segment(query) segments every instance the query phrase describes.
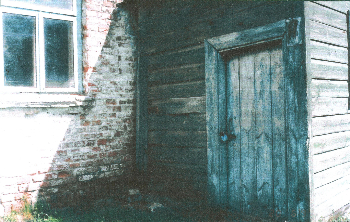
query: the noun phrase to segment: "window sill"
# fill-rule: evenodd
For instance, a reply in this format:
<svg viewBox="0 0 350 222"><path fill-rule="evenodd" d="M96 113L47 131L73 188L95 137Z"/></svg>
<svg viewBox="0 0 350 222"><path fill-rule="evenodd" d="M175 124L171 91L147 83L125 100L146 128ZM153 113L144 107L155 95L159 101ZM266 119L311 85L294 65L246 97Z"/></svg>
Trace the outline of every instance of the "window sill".
<svg viewBox="0 0 350 222"><path fill-rule="evenodd" d="M37 107L72 107L87 106L91 106L93 102L93 98L86 96L81 95L61 94L50 94L28 93L0 93L0 108L4 108Z"/></svg>

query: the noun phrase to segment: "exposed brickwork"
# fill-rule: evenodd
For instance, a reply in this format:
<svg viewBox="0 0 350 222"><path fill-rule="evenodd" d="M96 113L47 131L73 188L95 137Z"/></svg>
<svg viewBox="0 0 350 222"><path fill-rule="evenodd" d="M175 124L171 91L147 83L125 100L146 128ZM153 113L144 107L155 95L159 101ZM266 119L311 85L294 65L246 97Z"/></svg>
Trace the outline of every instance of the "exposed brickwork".
<svg viewBox="0 0 350 222"><path fill-rule="evenodd" d="M84 0L83 5L83 47L84 89L86 94L94 98L93 106L86 108L74 108L74 112L69 108L30 108L6 109L0 110L0 133L5 139L5 147L1 146L0 156L5 157L7 165L3 162L0 166L1 172L5 167L11 171L0 175L0 203L8 210L14 208L24 193L29 193L34 202L38 198L51 202L60 207L79 203L89 197L96 198L104 192L103 187L110 187L108 183L115 183L120 184L132 176L135 147L135 101L134 97L136 65L135 52L135 39L130 25L131 19L127 11L117 6L120 0ZM21 128L17 133L16 128ZM101 189L94 186L102 186ZM2 120L7 120L5 124Z"/></svg>

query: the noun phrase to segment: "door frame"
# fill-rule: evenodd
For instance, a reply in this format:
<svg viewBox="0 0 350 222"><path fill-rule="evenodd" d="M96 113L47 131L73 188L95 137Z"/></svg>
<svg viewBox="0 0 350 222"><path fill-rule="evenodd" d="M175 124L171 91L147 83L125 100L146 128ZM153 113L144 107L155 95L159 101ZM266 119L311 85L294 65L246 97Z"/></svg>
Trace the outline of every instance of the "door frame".
<svg viewBox="0 0 350 222"><path fill-rule="evenodd" d="M293 218L293 212L299 212L301 204L305 215L301 216L297 213L297 217L301 219L309 216L309 182L307 137L308 133L307 114L307 105L305 60L304 31L304 26L301 18L296 18L292 19L286 19L270 24L205 40L206 109L207 135L207 156L208 160L207 164L208 174L208 201L211 206L228 207L228 174L227 143L221 141L219 137L220 132L226 132L226 71L225 62L223 58L223 53L227 51L241 49L248 47L252 47L276 41L281 41L285 71L286 101L286 115L288 124L286 124L287 164L287 178L297 176L296 180L287 181L288 185L288 218ZM301 182L307 184L306 189L300 187ZM299 196L295 196L301 190L304 192ZM298 161L292 161L293 157L297 157Z"/></svg>

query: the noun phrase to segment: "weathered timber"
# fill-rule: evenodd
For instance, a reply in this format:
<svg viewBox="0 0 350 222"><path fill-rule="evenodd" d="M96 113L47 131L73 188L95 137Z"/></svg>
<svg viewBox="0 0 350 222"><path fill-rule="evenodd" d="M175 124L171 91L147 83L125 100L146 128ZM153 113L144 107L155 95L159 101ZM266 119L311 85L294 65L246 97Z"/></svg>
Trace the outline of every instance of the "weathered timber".
<svg viewBox="0 0 350 222"><path fill-rule="evenodd" d="M198 22L182 17L187 25L181 29L175 31L165 32L164 36L162 33L149 36L148 39L153 39L144 50L149 53L153 53L161 51L166 51L189 46L203 42L204 39L225 34L244 30L276 22L284 18L285 19L293 17L301 11L295 10L297 3L276 2L270 3L264 3L252 1L249 2L230 4L229 5L221 4L223 9L217 12L217 14L211 14L209 8L204 8L203 14ZM155 33L160 29L156 28L153 33ZM196 14L200 13L197 8ZM244 11L249 9L249 13Z"/></svg>
<svg viewBox="0 0 350 222"><path fill-rule="evenodd" d="M148 123L149 129L149 130L158 131L162 130L181 131L205 131L206 129L206 118L205 114L188 114L186 115L178 115L174 116L164 115L149 115Z"/></svg>
<svg viewBox="0 0 350 222"><path fill-rule="evenodd" d="M343 114L347 114L348 112L348 98L340 98L320 97L315 97L317 98L312 98L311 108L312 112L312 116L321 116L330 115Z"/></svg>
<svg viewBox="0 0 350 222"><path fill-rule="evenodd" d="M310 74L312 78L319 79L340 80L347 80L348 78L348 68L347 64L343 64L324 61L315 60L311 60L309 64L308 64L310 67L309 72L309 76Z"/></svg>
<svg viewBox="0 0 350 222"><path fill-rule="evenodd" d="M316 173L323 170L327 169L331 167L335 167L336 166L350 161L350 147L347 147L343 148L324 153L319 154L314 156L314 172Z"/></svg>
<svg viewBox="0 0 350 222"><path fill-rule="evenodd" d="M330 44L345 47L347 47L347 35L346 31L335 28L331 26L329 26L325 24L313 21L310 21L309 23L310 39L312 40L319 41Z"/></svg>
<svg viewBox="0 0 350 222"><path fill-rule="evenodd" d="M168 69L157 70L150 73L149 74L149 79L148 77L149 85L165 84L174 83L185 82L203 80L205 79L204 64L199 63L201 64L194 64L177 67L175 67Z"/></svg>
<svg viewBox="0 0 350 222"><path fill-rule="evenodd" d="M308 49L310 54L310 58L319 60L337 62L341 63L346 64L348 63L348 52L346 47L340 47L323 43L314 41L310 41L310 44Z"/></svg>
<svg viewBox="0 0 350 222"><path fill-rule="evenodd" d="M340 179L330 183L324 186L315 189L315 205L317 206L322 204L323 203L328 202L329 199L331 199L336 196L343 193L347 190L350 189L349 187L350 183L350 176L347 176ZM346 199L348 198L343 198Z"/></svg>
<svg viewBox="0 0 350 222"><path fill-rule="evenodd" d="M254 73L255 103L255 122L256 126L255 135L256 163L257 193L257 200L259 204L259 208L255 208L256 214L268 219L269 214L273 208L273 193L272 186L273 188L272 175L272 149L273 145L272 136L272 113L271 108L272 104L271 97L271 73L270 69L271 65L270 60L271 60L269 51L265 50L256 54L254 57L255 75Z"/></svg>
<svg viewBox="0 0 350 222"><path fill-rule="evenodd" d="M162 100L151 101L149 105L149 113L156 114L180 114L201 113L205 113L205 98L203 97L194 97L190 98L177 98Z"/></svg>
<svg viewBox="0 0 350 222"><path fill-rule="evenodd" d="M320 136L313 137L311 143L311 147L314 151L315 154L317 154L345 147L350 146L350 131L345 131L347 132L342 132L329 134Z"/></svg>
<svg viewBox="0 0 350 222"><path fill-rule="evenodd" d="M341 13L328 8L315 3L308 3L310 4L306 4L306 9L304 9L308 11L308 19L310 19L314 21L316 21L335 27L345 31L347 30L346 21L346 14Z"/></svg>
<svg viewBox="0 0 350 222"><path fill-rule="evenodd" d="M257 44L258 43L268 42L276 40L282 40L285 30L286 22L283 20L278 22L264 26L251 29L240 32L234 33L210 39L209 42L219 51L223 51L229 49L231 50Z"/></svg>
<svg viewBox="0 0 350 222"><path fill-rule="evenodd" d="M349 10L350 8L350 2L348 1L317 1L314 3L322 5L327 7L338 11L344 14L346 14L347 10Z"/></svg>
<svg viewBox="0 0 350 222"><path fill-rule="evenodd" d="M197 131L190 133L187 131L150 131L149 134L149 144L156 145L172 146L179 147L205 147L206 145L206 132L204 131Z"/></svg>
<svg viewBox="0 0 350 222"><path fill-rule="evenodd" d="M206 160L207 158L206 153L206 149L200 148L185 148L173 147L153 146L148 147L150 159L148 160L151 162L158 162L167 163L178 164L176 163L183 164L188 164L195 163L195 165L201 165L206 167Z"/></svg>
<svg viewBox="0 0 350 222"><path fill-rule="evenodd" d="M241 177L241 148L240 119L241 114L240 97L240 87L239 64L239 57L233 57L228 63L227 72L231 74L227 78L227 107L228 133L236 135L236 139L228 142L228 192L229 198L228 203L231 208L237 211L241 211L242 188L240 179L236 179Z"/></svg>
<svg viewBox="0 0 350 222"><path fill-rule="evenodd" d="M285 112L285 98L284 71L282 55L282 49L274 49L271 53L271 78L272 120L273 120L272 133L273 148L272 153L272 166L273 184L274 204L275 220L285 220L287 215L287 196L285 195L287 191L286 162L286 146L285 123L286 119Z"/></svg>
<svg viewBox="0 0 350 222"><path fill-rule="evenodd" d="M325 134L335 133L344 131L348 131L350 126L350 114L345 114L347 115L340 115L321 117L317 117L313 118L312 123L312 132L313 136L315 136Z"/></svg>
<svg viewBox="0 0 350 222"><path fill-rule="evenodd" d="M205 84L204 80L202 81L191 82L183 83L171 84L163 85L159 85L151 87L149 87L148 94L148 99L151 100L163 99L174 98L195 97L198 97L205 96Z"/></svg>
<svg viewBox="0 0 350 222"><path fill-rule="evenodd" d="M171 68L179 66L189 65L193 64L204 63L205 55L203 44L200 44L195 46L179 50L169 52L161 53L156 55L150 56L149 63L149 72L153 72L155 70L169 68Z"/></svg>
<svg viewBox="0 0 350 222"><path fill-rule="evenodd" d="M313 79L311 82L310 90L312 95L312 97L340 97L345 98L349 96L348 88L348 84L347 81L339 81L325 80L321 80Z"/></svg>
<svg viewBox="0 0 350 222"><path fill-rule="evenodd" d="M255 120L255 115L254 98L255 94L254 85L254 53L250 53L245 55L240 58L240 85L241 117L241 158L242 170L241 174L242 192L242 208L243 212L254 216L254 209L257 197L257 192L256 163L255 130L256 129Z"/></svg>
<svg viewBox="0 0 350 222"><path fill-rule="evenodd" d="M323 171L319 172L314 175L314 182L315 188L328 184L345 176L347 176L349 175L350 167L350 162L345 162L347 163L341 164Z"/></svg>

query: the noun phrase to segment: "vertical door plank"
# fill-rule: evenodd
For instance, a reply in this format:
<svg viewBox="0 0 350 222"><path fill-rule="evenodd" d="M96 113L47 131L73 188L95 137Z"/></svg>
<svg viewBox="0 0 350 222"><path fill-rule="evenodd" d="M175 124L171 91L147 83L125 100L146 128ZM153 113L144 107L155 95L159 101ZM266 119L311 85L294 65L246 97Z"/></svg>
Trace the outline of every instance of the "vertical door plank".
<svg viewBox="0 0 350 222"><path fill-rule="evenodd" d="M253 214L254 208L253 204L256 202L256 163L255 156L256 158L255 142L255 119L254 96L254 54L247 54L242 56L240 63L240 76L241 80L240 84L241 94L241 147L242 145L241 154L241 159L242 167L241 175L242 185L242 209L244 213Z"/></svg>
<svg viewBox="0 0 350 222"><path fill-rule="evenodd" d="M256 151L257 191L257 200L258 206L256 206L256 214L264 218L268 218L271 208L273 200L272 197L272 132L271 105L270 80L270 55L268 50L266 50L256 54L255 59L255 95L256 125L256 136L255 145Z"/></svg>
<svg viewBox="0 0 350 222"><path fill-rule="evenodd" d="M208 158L208 194L209 202L215 205L219 203L218 197L220 196L219 183L220 183L219 178L219 149L217 148L219 141L218 135L219 131L217 121L218 111L218 95L217 91L218 87L217 74L217 65L218 53L210 44L206 42L205 46L206 50L206 65L205 69L206 75L206 94L207 92L206 103L207 107L206 112L207 116L206 117L208 125L207 130L207 135L208 137L207 142L208 148L207 152Z"/></svg>
<svg viewBox="0 0 350 222"><path fill-rule="evenodd" d="M226 68L225 63L219 53L217 53L217 68L218 86L217 90L218 94L218 104L219 108L217 116L218 120L219 133L214 136L219 137L220 132L226 132L227 125L226 122L226 114L227 110L226 105ZM217 145L218 149L219 161L219 165L217 166L219 169L219 191L220 189L219 196L220 202L222 206L227 206L228 197L227 196L227 184L228 180L227 175L228 177L227 170L227 143L222 141L219 138L219 142Z"/></svg>
<svg viewBox="0 0 350 222"><path fill-rule="evenodd" d="M237 211L241 211L241 176L240 172L241 166L240 157L241 159L240 132L240 87L239 64L239 57L234 57L229 61L227 71L228 75L227 82L228 80L227 91L227 115L228 133L236 135L236 139L233 140L228 143L228 165L229 175L228 173L229 206L233 209Z"/></svg>
<svg viewBox="0 0 350 222"><path fill-rule="evenodd" d="M271 51L271 82L272 104L273 133L273 167L274 211L273 211L276 221L282 221L287 220L286 215L287 215L286 180L286 165L285 154L286 150L285 135L285 93L283 69L282 50L278 48Z"/></svg>

